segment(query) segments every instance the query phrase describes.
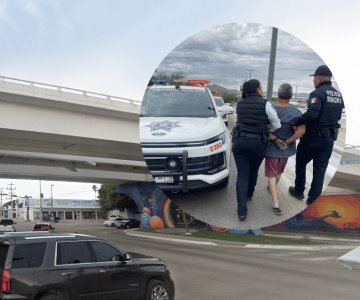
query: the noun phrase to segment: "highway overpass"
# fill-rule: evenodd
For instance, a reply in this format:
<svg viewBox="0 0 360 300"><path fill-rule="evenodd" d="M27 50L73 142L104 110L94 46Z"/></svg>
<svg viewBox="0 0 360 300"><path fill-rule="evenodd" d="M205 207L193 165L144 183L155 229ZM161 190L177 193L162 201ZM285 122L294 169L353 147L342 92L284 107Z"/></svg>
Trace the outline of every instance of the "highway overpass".
<svg viewBox="0 0 360 300"><path fill-rule="evenodd" d="M145 164L139 143L138 118L141 104L139 101L63 87L5 77L0 77L0 178L17 178L59 180L89 182L120 182L147 181L151 179Z"/></svg>

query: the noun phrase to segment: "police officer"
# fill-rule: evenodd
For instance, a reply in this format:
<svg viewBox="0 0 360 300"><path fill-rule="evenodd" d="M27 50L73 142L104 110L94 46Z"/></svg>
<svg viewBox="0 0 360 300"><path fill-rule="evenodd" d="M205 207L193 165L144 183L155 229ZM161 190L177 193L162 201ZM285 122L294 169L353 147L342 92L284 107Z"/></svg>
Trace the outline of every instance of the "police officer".
<svg viewBox="0 0 360 300"><path fill-rule="evenodd" d="M297 126L302 124L306 124L306 133L301 139L297 148L296 161L296 171L295 186L289 187L289 193L296 198L300 200L304 199L304 194L306 178L306 166L312 159L313 163L313 178L306 203L309 205L315 201L322 192L324 178L329 159L331 155L334 143L336 139L340 125L338 122L341 118L342 110L344 106L341 93L334 88L331 81L332 73L326 65L321 65L316 69L315 73L309 76L314 76L313 81L315 89L309 96L307 111L300 117L296 118L292 121L292 125Z"/></svg>
<svg viewBox="0 0 360 300"><path fill-rule="evenodd" d="M237 168L238 175L236 185L236 190L238 206L238 212L240 221L245 221L247 214L247 201L251 201L257 181L258 170L264 157L268 139L268 124L271 132L281 127L280 121L275 111L270 102L265 100L262 96L263 90L259 81L255 79L251 79L243 84L243 91L242 98L238 101L236 110L237 114L237 123L233 130L233 145L232 149Z"/></svg>

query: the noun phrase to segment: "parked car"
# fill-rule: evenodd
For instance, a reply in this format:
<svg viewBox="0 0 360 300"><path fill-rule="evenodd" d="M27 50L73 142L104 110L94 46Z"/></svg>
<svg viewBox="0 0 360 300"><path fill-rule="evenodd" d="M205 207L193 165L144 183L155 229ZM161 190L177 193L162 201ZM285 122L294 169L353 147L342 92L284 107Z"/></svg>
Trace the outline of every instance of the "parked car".
<svg viewBox="0 0 360 300"><path fill-rule="evenodd" d="M16 221L15 223L14 220L10 219L2 219L0 222L0 233L7 232L16 232L16 229L14 225L16 225Z"/></svg>
<svg viewBox="0 0 360 300"><path fill-rule="evenodd" d="M113 218L110 218L102 223L106 226L104 227L115 227L117 223L118 222L119 222L125 218L121 217L115 217L117 218L111 217Z"/></svg>
<svg viewBox="0 0 360 300"><path fill-rule="evenodd" d="M0 252L1 286L0 299L45 300L100 299L136 299L140 300L163 299L173 300L175 288L168 269L166 263L159 259L135 253L128 253L107 241L90 235L67 233L36 233L23 232L19 233L6 233L0 239Z"/></svg>
<svg viewBox="0 0 360 300"><path fill-rule="evenodd" d="M118 222L116 226L120 229L122 228L127 229L131 228L135 228L139 227L141 222L139 220L133 219L124 219L119 222Z"/></svg>
<svg viewBox="0 0 360 300"><path fill-rule="evenodd" d="M54 228L50 223L37 223L35 224L34 225L32 231L35 232L53 232L55 230L55 226Z"/></svg>
<svg viewBox="0 0 360 300"><path fill-rule="evenodd" d="M225 125L228 126L228 115L233 113L234 111L232 107L226 104L221 96L214 96L214 99L217 106L217 108L224 121Z"/></svg>

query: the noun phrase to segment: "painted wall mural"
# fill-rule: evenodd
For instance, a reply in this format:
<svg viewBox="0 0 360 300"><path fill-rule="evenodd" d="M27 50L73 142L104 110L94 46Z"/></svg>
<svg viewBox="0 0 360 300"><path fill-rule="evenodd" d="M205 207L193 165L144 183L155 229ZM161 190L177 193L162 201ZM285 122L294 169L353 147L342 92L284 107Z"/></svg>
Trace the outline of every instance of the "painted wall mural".
<svg viewBox="0 0 360 300"><path fill-rule="evenodd" d="M310 206L301 213L286 221L268 228L270 229L281 230L288 230L311 231L315 230L342 233L360 233L360 194L348 194L344 195L322 195Z"/></svg>
<svg viewBox="0 0 360 300"><path fill-rule="evenodd" d="M283 222L264 229L286 231L322 231L342 233L360 233L360 194L346 194L344 195L322 195L310 206L301 213ZM140 183L123 185L119 185L116 189L117 192L126 194L132 198L136 203L141 213L141 227L153 229L171 228L175 227L173 219L170 211L171 201L158 187L153 181L149 183ZM252 230L248 230L228 229L212 225L208 225L208 230L226 232L234 234L248 234L263 235L262 229Z"/></svg>
<svg viewBox="0 0 360 300"><path fill-rule="evenodd" d="M165 194L161 192L157 185L153 182L148 183L141 183L121 185L117 186L116 192L126 194L130 197L135 201L138 208L141 213L141 228L149 228L155 230L157 229L170 228L174 227L173 219L170 213L170 208L171 200L167 198Z"/></svg>

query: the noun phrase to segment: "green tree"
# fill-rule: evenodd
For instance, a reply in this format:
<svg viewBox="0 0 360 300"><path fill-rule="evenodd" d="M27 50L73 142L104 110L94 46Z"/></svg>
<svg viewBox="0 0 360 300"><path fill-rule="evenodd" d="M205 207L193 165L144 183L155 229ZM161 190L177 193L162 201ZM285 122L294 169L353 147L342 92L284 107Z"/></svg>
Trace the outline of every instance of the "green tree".
<svg viewBox="0 0 360 300"><path fill-rule="evenodd" d="M125 194L115 192L116 186L112 184L103 184L99 190L98 193L99 200L102 212L105 213L109 210L113 209L117 209L121 211L123 211L126 209L130 210L138 208L134 200Z"/></svg>

